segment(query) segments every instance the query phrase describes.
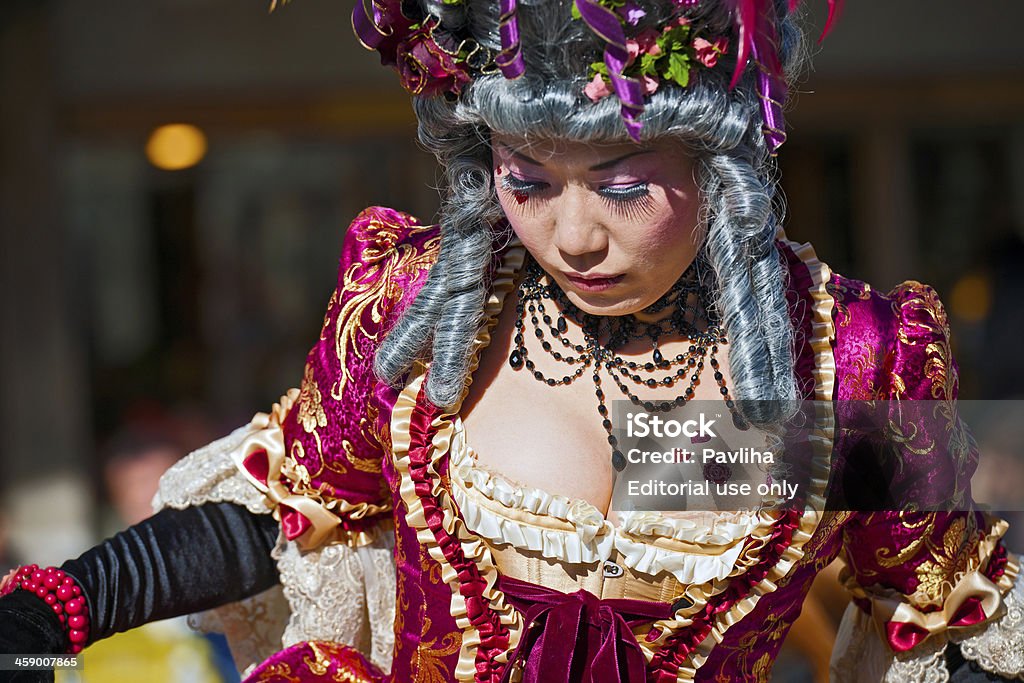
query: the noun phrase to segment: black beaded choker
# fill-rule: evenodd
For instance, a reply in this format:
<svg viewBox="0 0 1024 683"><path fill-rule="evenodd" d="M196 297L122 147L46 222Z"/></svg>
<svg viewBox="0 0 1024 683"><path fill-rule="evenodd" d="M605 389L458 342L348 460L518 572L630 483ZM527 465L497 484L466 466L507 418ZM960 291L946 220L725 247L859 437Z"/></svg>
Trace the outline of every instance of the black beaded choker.
<svg viewBox="0 0 1024 683"><path fill-rule="evenodd" d="M672 311L655 322L644 322L631 315L606 317L587 314L570 302L563 291L554 283L541 283L544 272L534 260L528 259L524 278L519 286L513 349L509 357L509 366L518 371L525 367L538 380L550 386L569 385L591 368L600 416L612 450L612 464L616 471L622 471L627 464L613 431L600 371L604 369L624 395L633 403L650 412L666 412L691 400L707 359L714 371L714 378L738 428L747 429L745 421L736 409L717 361L718 345L728 343L716 312L706 303L710 298L703 282L710 271L702 260L696 259L666 294L644 310L644 314L657 315L672 307ZM543 375L529 357L524 338L527 316L543 351L555 360L575 369L560 379ZM625 380L644 387L674 386L688 376L688 387L671 401L644 401L630 389ZM652 360L642 363L626 360L615 353L631 340L647 338L652 344ZM659 339L666 335L678 335L692 340L688 351L666 359L659 348ZM574 344L564 336L568 329L566 315L583 330L585 344ZM556 304L554 311L548 312L544 302ZM659 371L669 372L659 379L651 375Z"/></svg>

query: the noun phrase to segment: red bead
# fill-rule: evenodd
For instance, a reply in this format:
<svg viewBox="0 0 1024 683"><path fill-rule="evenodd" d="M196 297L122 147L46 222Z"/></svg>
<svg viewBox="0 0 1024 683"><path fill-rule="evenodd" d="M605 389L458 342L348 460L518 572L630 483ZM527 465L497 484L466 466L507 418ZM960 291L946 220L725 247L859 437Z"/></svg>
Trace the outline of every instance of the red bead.
<svg viewBox="0 0 1024 683"><path fill-rule="evenodd" d="M73 598L74 596L72 592L71 587L62 585L56 589L56 595L63 603Z"/></svg>
<svg viewBox="0 0 1024 683"><path fill-rule="evenodd" d="M29 579L25 579L20 582L20 587L25 590L34 591L38 588L38 584L34 582Z"/></svg>
<svg viewBox="0 0 1024 683"><path fill-rule="evenodd" d="M72 586L72 591L73 593L76 597L81 595L81 590L77 585L73 585L75 586Z"/></svg>
<svg viewBox="0 0 1024 683"><path fill-rule="evenodd" d="M63 613L63 608L61 604L60 603L56 603L52 605L51 604L51 609L57 614L59 615Z"/></svg>
<svg viewBox="0 0 1024 683"><path fill-rule="evenodd" d="M85 631L77 629L71 629L68 634L69 639L73 644L78 645L83 644L86 640L87 636Z"/></svg>
<svg viewBox="0 0 1024 683"><path fill-rule="evenodd" d="M46 587L51 590L56 589L60 584L60 580L56 575L50 574L45 576L43 582Z"/></svg>
<svg viewBox="0 0 1024 683"><path fill-rule="evenodd" d="M83 630L87 624L87 618L81 615L76 615L68 618L68 627L76 629Z"/></svg>
<svg viewBox="0 0 1024 683"><path fill-rule="evenodd" d="M61 585L64 586L70 587L74 585L74 580L71 578L66 576L61 580Z"/></svg>
<svg viewBox="0 0 1024 683"><path fill-rule="evenodd" d="M44 601L49 605L54 605L57 601L57 596L51 593L47 593L44 597Z"/></svg>
<svg viewBox="0 0 1024 683"><path fill-rule="evenodd" d="M66 602L65 607L69 615L77 615L82 613L84 606L84 602L79 598L75 598Z"/></svg>
<svg viewBox="0 0 1024 683"><path fill-rule="evenodd" d="M34 591L38 597L43 598L48 594L48 589L44 586L38 586Z"/></svg>
<svg viewBox="0 0 1024 683"><path fill-rule="evenodd" d="M34 570L31 574L32 579L35 581L40 581L44 576L43 572L39 570Z"/></svg>

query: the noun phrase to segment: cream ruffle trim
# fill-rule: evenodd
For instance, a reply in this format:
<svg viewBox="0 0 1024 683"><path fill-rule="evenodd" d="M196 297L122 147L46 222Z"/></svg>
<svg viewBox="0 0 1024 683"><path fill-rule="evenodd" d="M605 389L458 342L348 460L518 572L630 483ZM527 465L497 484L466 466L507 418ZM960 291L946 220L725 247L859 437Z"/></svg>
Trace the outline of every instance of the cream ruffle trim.
<svg viewBox="0 0 1024 683"><path fill-rule="evenodd" d="M669 572L681 583L701 583L714 579L724 579L732 573L746 537L759 528L766 532L774 520L770 515L726 513L709 527L684 519L673 519L654 512L623 513L621 526L615 527L591 504L530 487L516 486L503 477L476 466L460 420L455 419L450 455L452 491L468 527L490 541L536 552L549 559L574 564L593 564L608 560L616 549L622 556L622 562L632 569L650 575Z"/></svg>

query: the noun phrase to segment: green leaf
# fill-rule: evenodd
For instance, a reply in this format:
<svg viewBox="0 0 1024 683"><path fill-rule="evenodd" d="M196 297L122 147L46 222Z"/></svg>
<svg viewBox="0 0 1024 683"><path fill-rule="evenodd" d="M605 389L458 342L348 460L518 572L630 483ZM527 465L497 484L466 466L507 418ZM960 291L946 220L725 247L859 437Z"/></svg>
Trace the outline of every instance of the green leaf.
<svg viewBox="0 0 1024 683"><path fill-rule="evenodd" d="M688 85L690 65L688 55L675 52L669 55L668 66L665 76L675 82L681 87L685 87Z"/></svg>
<svg viewBox="0 0 1024 683"><path fill-rule="evenodd" d="M571 14L572 18L578 20L582 18L582 16L578 8L577 4L574 0L571 7Z"/></svg>

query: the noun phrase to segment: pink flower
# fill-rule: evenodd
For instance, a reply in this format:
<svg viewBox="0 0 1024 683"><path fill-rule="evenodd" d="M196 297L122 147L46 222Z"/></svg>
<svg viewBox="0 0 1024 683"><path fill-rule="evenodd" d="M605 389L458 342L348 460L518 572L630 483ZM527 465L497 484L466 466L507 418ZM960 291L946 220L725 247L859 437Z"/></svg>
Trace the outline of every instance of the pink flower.
<svg viewBox="0 0 1024 683"><path fill-rule="evenodd" d="M641 87L644 95L647 96L653 94L658 90L659 82L656 78L645 75L640 78Z"/></svg>
<svg viewBox="0 0 1024 683"><path fill-rule="evenodd" d="M629 25L636 26L643 17L646 16L646 12L633 0L626 0L625 4L617 10L620 15Z"/></svg>
<svg viewBox="0 0 1024 683"><path fill-rule="evenodd" d="M593 80L588 83L584 89L584 92L591 101L596 102L610 95L611 91L601 74L595 74Z"/></svg>
<svg viewBox="0 0 1024 683"><path fill-rule="evenodd" d="M660 35L658 31L652 28L646 28L637 35L636 40L639 46L640 53L655 56L661 54L661 49L657 44L657 39Z"/></svg>
<svg viewBox="0 0 1024 683"><path fill-rule="evenodd" d="M637 40L627 39L626 44L628 55L629 55L625 66L628 67L634 63L641 51L640 45Z"/></svg>
<svg viewBox="0 0 1024 683"><path fill-rule="evenodd" d="M714 67L717 63L719 56L724 53L727 47L727 39L723 37L716 38L712 43L703 38L699 37L694 40L693 45L695 52L696 59L708 68Z"/></svg>
<svg viewBox="0 0 1024 683"><path fill-rule="evenodd" d="M466 65L458 59L457 53L439 45L435 40L433 33L437 20L428 20L424 25L411 33L405 41L398 45L396 66L398 70L402 86L413 95L429 96L447 92L457 94L470 79Z"/></svg>

